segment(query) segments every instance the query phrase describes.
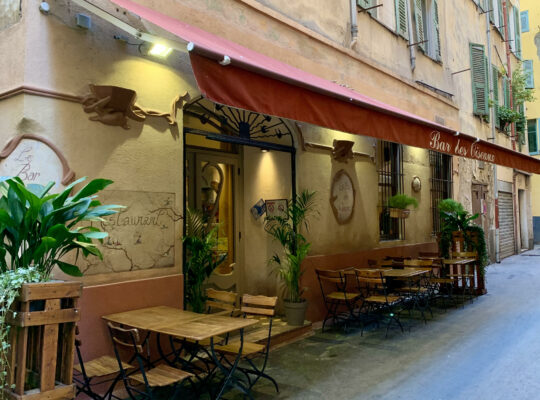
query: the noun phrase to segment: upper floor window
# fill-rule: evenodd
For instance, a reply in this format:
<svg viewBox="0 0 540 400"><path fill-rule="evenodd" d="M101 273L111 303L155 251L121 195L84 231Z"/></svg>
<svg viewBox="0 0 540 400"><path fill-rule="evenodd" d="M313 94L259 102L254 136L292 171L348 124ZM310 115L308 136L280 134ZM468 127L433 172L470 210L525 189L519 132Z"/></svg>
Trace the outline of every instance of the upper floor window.
<svg viewBox="0 0 540 400"><path fill-rule="evenodd" d="M482 116L486 118L489 116L488 97L487 63L487 59L485 55L485 50L483 45L471 43L470 45L471 73L473 100L473 113L476 115Z"/></svg>
<svg viewBox="0 0 540 400"><path fill-rule="evenodd" d="M523 11L520 13L521 27L521 32L523 33L525 32L529 32L529 15L528 11Z"/></svg>
<svg viewBox="0 0 540 400"><path fill-rule="evenodd" d="M527 78L525 84L527 89L534 89L534 77L533 64L533 60L524 60L523 63L523 71Z"/></svg>
<svg viewBox="0 0 540 400"><path fill-rule="evenodd" d="M377 8L375 7L377 4L377 0L357 0L357 3L359 7L363 9L367 9L367 11L372 17L377 18Z"/></svg>
<svg viewBox="0 0 540 400"><path fill-rule="evenodd" d="M528 141L529 153L532 154L538 154L539 152L538 138L537 129L537 120L528 120L527 123L528 137Z"/></svg>

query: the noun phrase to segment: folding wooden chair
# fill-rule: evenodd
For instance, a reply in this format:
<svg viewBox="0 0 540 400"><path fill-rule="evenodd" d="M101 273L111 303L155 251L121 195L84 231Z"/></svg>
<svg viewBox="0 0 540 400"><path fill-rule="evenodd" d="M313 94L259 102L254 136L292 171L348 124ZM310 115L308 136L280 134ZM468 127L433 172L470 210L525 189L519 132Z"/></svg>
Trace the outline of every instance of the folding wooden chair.
<svg viewBox="0 0 540 400"><path fill-rule="evenodd" d="M155 399L156 389L164 387L171 386L175 389L173 396L168 398L176 398L186 380L193 386L193 383L191 379L194 375L186 371L163 364L152 367L148 366L148 361L144 356L144 349L148 344L146 340L142 340L138 329L133 328L125 329L117 326L109 322L108 327L111 337L117 361L126 390L131 399L135 400L141 397L148 399ZM138 373L128 373L126 367L125 369L122 354L129 354L129 359L133 359L139 369Z"/></svg>
<svg viewBox="0 0 540 400"><path fill-rule="evenodd" d="M254 386L261 377L271 381L278 393L280 391L276 380L264 372L266 368L268 360L270 348L273 319L277 302L277 297L256 296L254 295L244 294L242 297L241 312L244 318L251 316L259 317L263 316L268 318L268 335L265 343L263 344L244 341L242 349L241 359L247 363L248 367L241 366L238 369L245 374L249 383L248 391ZM240 350L241 343L237 341L213 347L216 352L226 356L237 356ZM255 364L254 359L263 357L261 367ZM250 379L250 375L255 375L255 380ZM222 358L226 361L226 357Z"/></svg>
<svg viewBox="0 0 540 400"><path fill-rule="evenodd" d="M347 323L354 318L354 311L355 305L361 294L357 292L348 291L347 277L351 275L345 270L334 270L316 269L316 273L318 278L322 295L327 311L327 313L323 321L322 331L324 331L327 321L331 319L333 325L342 322L347 328ZM341 312L344 308L347 309L345 313ZM353 273L354 277L354 269L350 269Z"/></svg>
<svg viewBox="0 0 540 400"><path fill-rule="evenodd" d="M121 372L115 357L106 355L89 361L84 362L81 351L82 342L79 338L75 338L76 353L79 363L73 367L75 371L73 378L76 385L76 397L82 392L94 400L104 400L114 398L121 399L113 394L115 385L122 379ZM94 387L103 385L109 383L111 383L103 396L94 391ZM128 363L122 363L125 370L131 370L134 368ZM76 335L80 334L77 326L76 328Z"/></svg>
<svg viewBox="0 0 540 400"><path fill-rule="evenodd" d="M455 280L456 286L461 286L459 285L461 281L461 285L463 302L465 301L465 295L468 294L469 300L472 304L474 296L473 292L475 275L474 274L474 269L471 274L470 268L474 268L474 265L460 265L455 272L448 274L448 277ZM476 251L472 252L452 252L452 259L473 259L478 260L478 255Z"/></svg>
<svg viewBox="0 0 540 400"><path fill-rule="evenodd" d="M367 308L368 314L379 314L386 315L388 320L387 324L385 337L387 337L389 328L392 322L396 322L403 333L404 330L399 318L401 307L404 299L402 296L392 295L388 293L387 281L383 274L383 270L356 269L357 280L359 284L369 288L367 295L363 299L363 303ZM363 325L361 334L363 335L364 326Z"/></svg>

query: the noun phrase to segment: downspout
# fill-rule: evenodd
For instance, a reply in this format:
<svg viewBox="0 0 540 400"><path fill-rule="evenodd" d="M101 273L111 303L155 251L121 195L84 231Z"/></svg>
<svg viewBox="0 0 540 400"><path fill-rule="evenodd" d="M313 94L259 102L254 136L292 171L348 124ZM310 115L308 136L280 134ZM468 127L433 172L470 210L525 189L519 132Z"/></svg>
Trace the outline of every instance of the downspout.
<svg viewBox="0 0 540 400"><path fill-rule="evenodd" d="M350 48L354 48L357 42L358 34L357 14L358 14L356 2L356 0L350 0L350 7L351 29L351 39Z"/></svg>
<svg viewBox="0 0 540 400"><path fill-rule="evenodd" d="M510 49L510 39L508 35L509 32L508 27L508 17L507 0L503 0L502 4L503 10L503 18L505 37L505 46L507 61L507 70L509 86L510 108L514 110L512 87L512 71ZM513 169L512 188L512 200L513 204L514 226L515 251L517 252L518 248L518 237L520 236L518 232L517 194L516 173ZM516 151L516 137L515 122L511 126L511 136L512 150Z"/></svg>
<svg viewBox="0 0 540 400"><path fill-rule="evenodd" d="M498 204L498 188L497 169L497 165L493 163L493 191L495 207L494 212L493 225L495 252L495 260L498 264L500 261L499 225ZM491 104L494 104L494 96L493 98L494 90L495 78L493 75L492 60L491 37L491 28L489 16L489 13L485 13L487 30L487 36L488 76L489 98ZM491 126L491 136L489 139L492 143L496 144L496 126L495 122L496 114L495 106L490 108Z"/></svg>
<svg viewBox="0 0 540 400"><path fill-rule="evenodd" d="M408 19L407 24L408 22L409 41L409 45L413 43L414 43L413 29L412 16L410 11L411 9L410 4L410 0L406 0L406 6L408 11L407 13ZM410 56L411 70L414 71L416 66L416 58L415 51L416 53L415 47L417 46L409 46Z"/></svg>

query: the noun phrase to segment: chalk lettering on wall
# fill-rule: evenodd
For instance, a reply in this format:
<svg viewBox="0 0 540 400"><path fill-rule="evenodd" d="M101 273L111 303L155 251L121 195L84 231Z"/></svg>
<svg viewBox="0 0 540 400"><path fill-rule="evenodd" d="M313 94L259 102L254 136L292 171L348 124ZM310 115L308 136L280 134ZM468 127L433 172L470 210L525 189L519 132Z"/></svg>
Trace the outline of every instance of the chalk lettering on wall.
<svg viewBox="0 0 540 400"><path fill-rule="evenodd" d="M86 275L143 270L175 266L175 246L179 243L180 221L182 217L175 209L175 193L111 190L104 190L99 197L100 201L107 204L120 204L127 207L121 212L107 217L100 225L101 229L106 231L110 234L99 246L103 254L103 261L96 258L91 258L81 261L80 266Z"/></svg>

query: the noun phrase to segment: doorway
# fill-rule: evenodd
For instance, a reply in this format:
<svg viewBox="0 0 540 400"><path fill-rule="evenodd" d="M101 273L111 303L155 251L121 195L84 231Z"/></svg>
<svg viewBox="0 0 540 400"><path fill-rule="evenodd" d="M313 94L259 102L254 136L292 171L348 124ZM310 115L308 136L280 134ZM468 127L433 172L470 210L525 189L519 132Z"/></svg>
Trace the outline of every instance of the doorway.
<svg viewBox="0 0 540 400"><path fill-rule="evenodd" d="M242 196L239 190L242 182L239 165L239 155L215 152L187 147L186 152L186 207L199 210L210 229L216 229L217 237L217 244L216 253L225 257L224 261L218 266L208 281L208 286L217 289L237 292L241 291L241 278L242 264L240 246L240 228L239 213Z"/></svg>

